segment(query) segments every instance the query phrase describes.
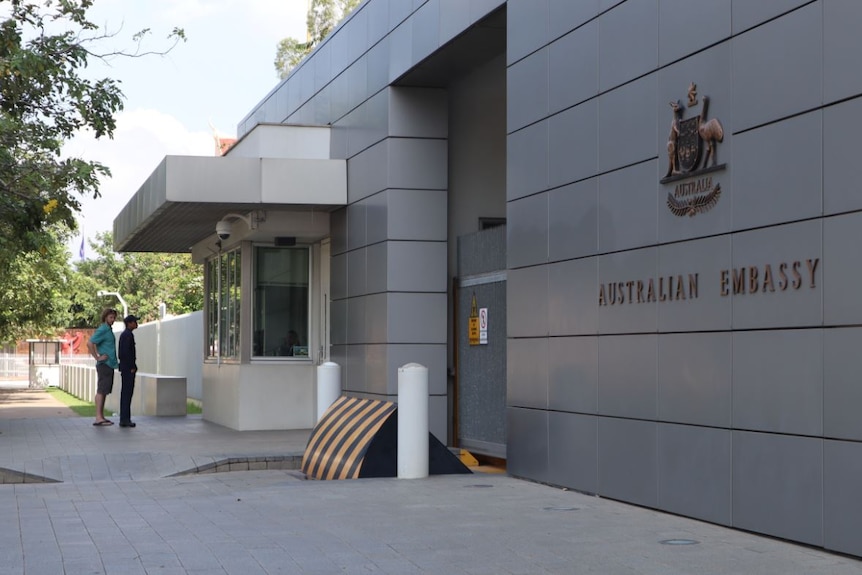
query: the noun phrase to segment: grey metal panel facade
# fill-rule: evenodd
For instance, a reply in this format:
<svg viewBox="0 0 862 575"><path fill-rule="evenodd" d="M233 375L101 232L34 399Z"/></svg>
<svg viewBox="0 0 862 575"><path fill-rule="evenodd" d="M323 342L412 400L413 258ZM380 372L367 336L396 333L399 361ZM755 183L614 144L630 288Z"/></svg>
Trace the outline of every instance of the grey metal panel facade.
<svg viewBox="0 0 862 575"><path fill-rule="evenodd" d="M857 65L862 5L826 0L749 1L617 0L369 0L239 125L240 134L262 121L331 123L333 153L348 160L348 208L332 213L334 359L344 364L345 389L352 394L392 397L392 366L410 353L425 354L437 387L448 360L438 352L448 345L446 288L402 292L406 279L389 267L390 242L448 242L451 277L452 226L463 210L481 214L470 202L466 155L492 130L467 124L472 111L440 95L441 87L391 86L473 23L501 5L507 8L504 103L491 92L482 96L505 123L505 195L509 225L507 285L508 470L512 474L859 555L858 501L860 427L851 406L859 403L856 360L862 311L857 289L862 279L862 202L856 189L855 158L862 106L862 76ZM693 81L700 104L709 96L709 118L720 120L723 132L709 186L720 183L721 193L712 209L678 215L668 209L677 183L659 183L668 168L668 139L674 116L668 102L680 100L691 119L686 92ZM452 94L479 93L481 83L452 77ZM434 395L432 411L445 420L444 395ZM663 286L654 299L646 296L649 285ZM455 200L448 190L458 180Z"/></svg>
<svg viewBox="0 0 862 575"><path fill-rule="evenodd" d="M862 121L862 76L850 58L858 56L861 7L851 2L777 0L773 2L652 0L569 2L552 0L534 4L529 22L521 22L526 2L509 3L508 38L518 44L508 55L510 85L518 84L508 123L507 196L510 208L548 205L547 231L537 228L537 210L528 210L510 232L510 269L509 312L511 413L518 413L519 425L510 427L509 467L513 474L596 493L728 525L859 555L857 494L862 425L858 416L862 305L858 296L862 275L862 200L858 199L855 152ZM703 112L705 95L709 107L701 122L714 118L723 126L723 138L715 147L717 169L699 177L660 183L668 169L668 135L673 123L672 100L682 103L684 119ZM668 202L686 181L722 191L709 210L673 213ZM527 384L525 369L511 363L544 356L547 340L548 386ZM535 66L548 48L548 90L524 88L525 66L542 83L545 64ZM547 462L525 446L543 447L547 432ZM547 281L548 310L536 304ZM547 392L548 421L539 418ZM529 252L547 237L547 264L543 248Z"/></svg>

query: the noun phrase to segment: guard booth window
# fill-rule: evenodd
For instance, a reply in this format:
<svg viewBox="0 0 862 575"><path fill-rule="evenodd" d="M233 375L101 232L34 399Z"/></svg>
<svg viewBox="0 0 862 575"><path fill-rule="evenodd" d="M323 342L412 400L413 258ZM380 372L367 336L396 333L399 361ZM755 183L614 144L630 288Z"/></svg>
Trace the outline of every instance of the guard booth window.
<svg viewBox="0 0 862 575"><path fill-rule="evenodd" d="M273 247L255 246L254 285L253 356L261 357L308 358L310 293L309 285L310 269L310 253L308 247Z"/></svg>
<svg viewBox="0 0 862 575"><path fill-rule="evenodd" d="M217 357L235 359L239 359L240 337L241 252L238 248L208 260L206 265L207 305L207 356L211 358Z"/></svg>

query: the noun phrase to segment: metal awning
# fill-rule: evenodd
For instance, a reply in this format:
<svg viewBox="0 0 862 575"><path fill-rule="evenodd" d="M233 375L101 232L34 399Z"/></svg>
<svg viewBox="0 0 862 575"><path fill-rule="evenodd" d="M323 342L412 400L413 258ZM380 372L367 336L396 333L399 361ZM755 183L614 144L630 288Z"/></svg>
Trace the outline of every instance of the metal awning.
<svg viewBox="0 0 862 575"><path fill-rule="evenodd" d="M214 234L215 224L227 214L254 210L295 211L330 211L347 204L346 161L330 159L229 157L166 156L114 220L114 249L119 252L150 252L187 253L196 244Z"/></svg>

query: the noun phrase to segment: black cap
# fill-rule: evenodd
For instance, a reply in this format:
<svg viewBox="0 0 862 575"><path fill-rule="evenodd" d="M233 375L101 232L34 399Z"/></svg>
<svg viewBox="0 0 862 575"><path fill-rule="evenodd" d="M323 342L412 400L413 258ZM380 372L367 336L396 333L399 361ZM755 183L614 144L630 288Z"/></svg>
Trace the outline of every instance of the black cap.
<svg viewBox="0 0 862 575"><path fill-rule="evenodd" d="M136 316L132 315L128 315L123 320L125 324L127 324L133 322L137 323L138 322L138 318Z"/></svg>

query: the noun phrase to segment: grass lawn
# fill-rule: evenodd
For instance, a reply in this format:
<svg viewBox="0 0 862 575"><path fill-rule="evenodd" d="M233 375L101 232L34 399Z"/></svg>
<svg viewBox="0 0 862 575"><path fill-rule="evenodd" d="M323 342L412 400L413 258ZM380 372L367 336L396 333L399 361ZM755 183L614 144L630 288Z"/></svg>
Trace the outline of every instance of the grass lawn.
<svg viewBox="0 0 862 575"><path fill-rule="evenodd" d="M84 401L73 396L56 387L47 387L46 391L52 395L56 399L69 407L76 413L81 416L90 417L95 417L95 404ZM193 402L187 402L187 414L202 414L202 408ZM106 408L104 411L106 417L114 415L112 411Z"/></svg>
<svg viewBox="0 0 862 575"><path fill-rule="evenodd" d="M58 388L54 387L47 387L46 391L59 401L67 406L80 416L91 417L95 417L95 404L87 402L69 394ZM106 408L103 413L107 417L113 415L112 411Z"/></svg>

